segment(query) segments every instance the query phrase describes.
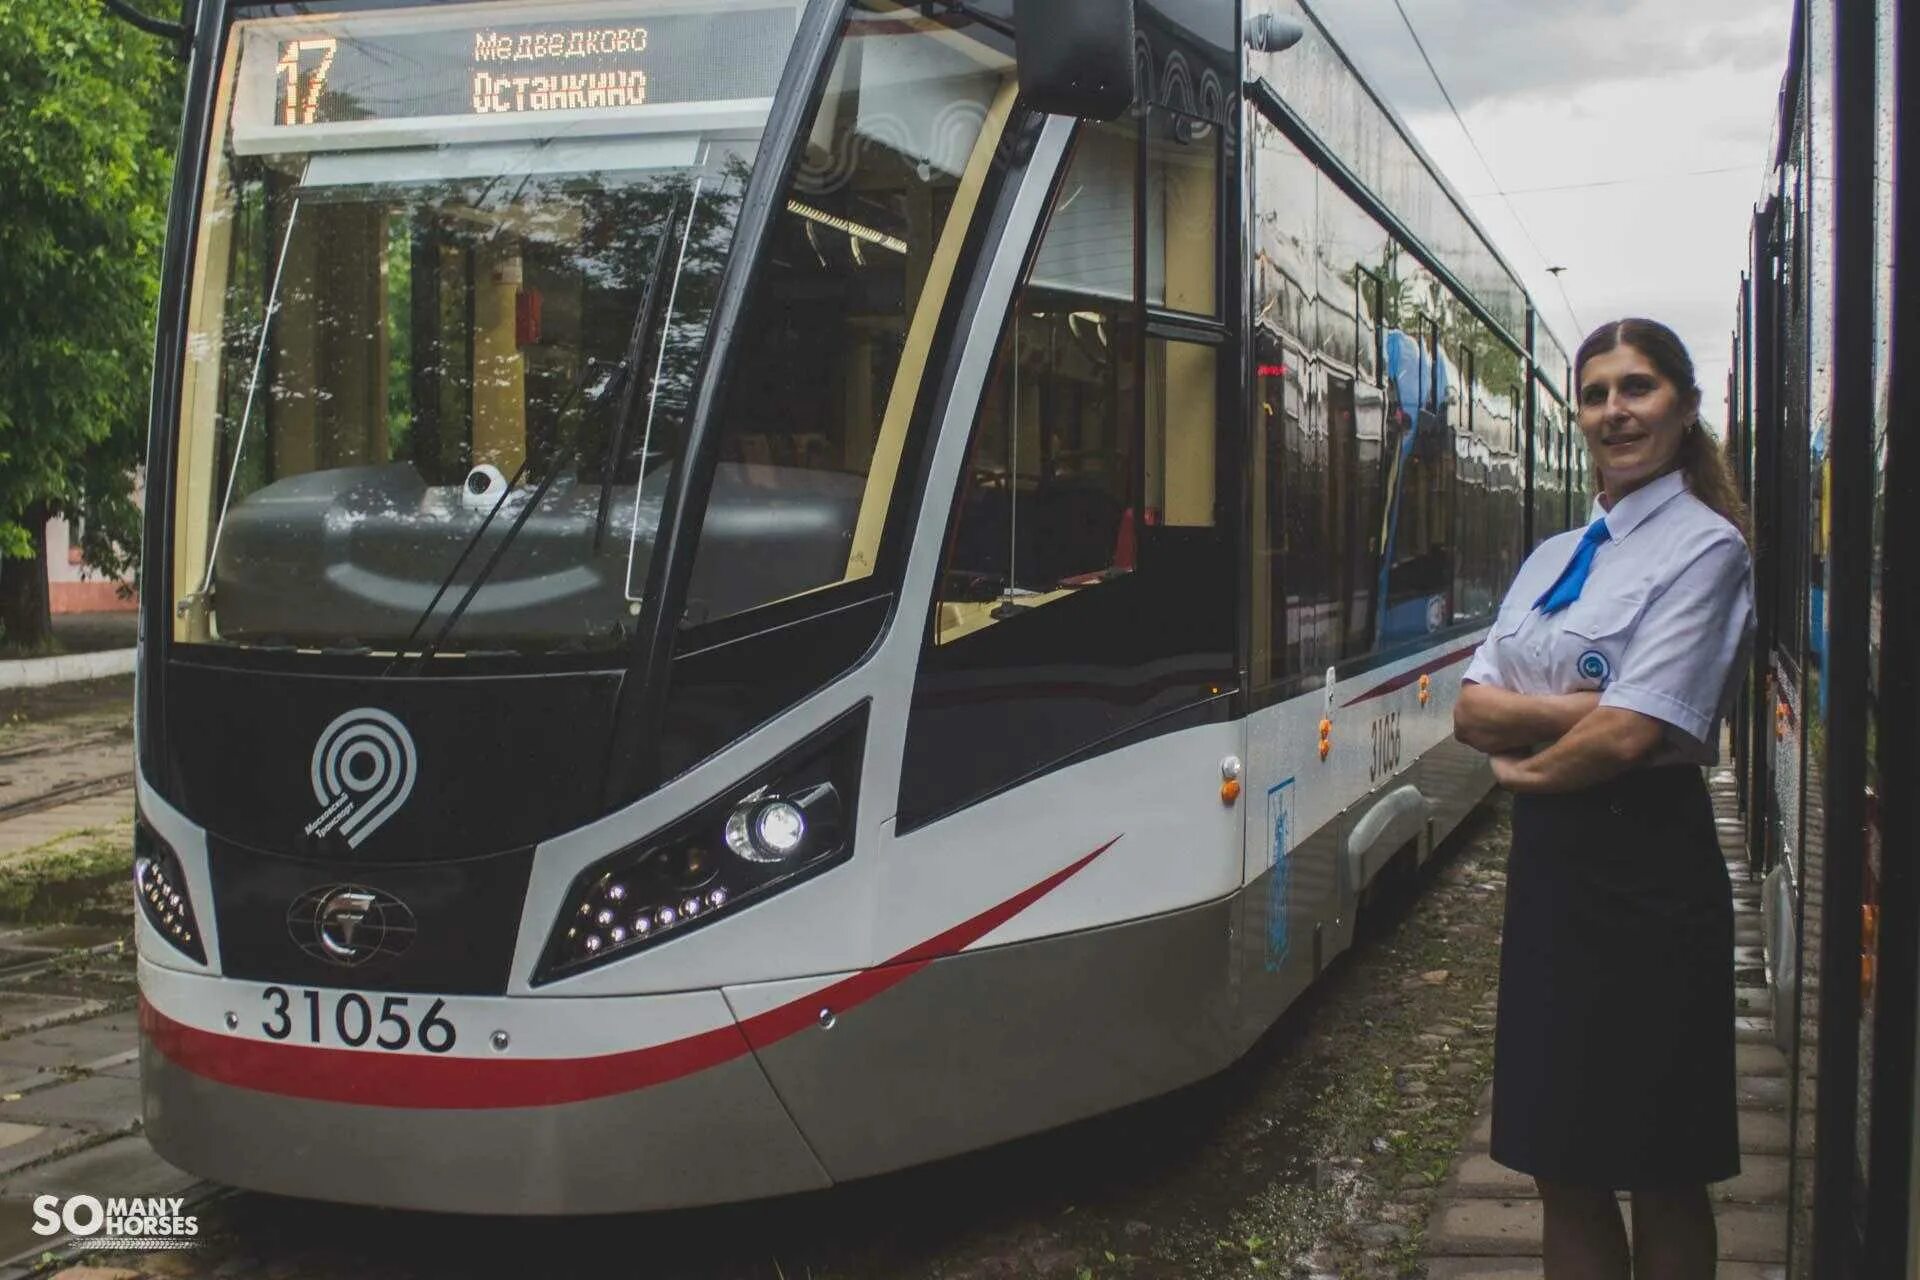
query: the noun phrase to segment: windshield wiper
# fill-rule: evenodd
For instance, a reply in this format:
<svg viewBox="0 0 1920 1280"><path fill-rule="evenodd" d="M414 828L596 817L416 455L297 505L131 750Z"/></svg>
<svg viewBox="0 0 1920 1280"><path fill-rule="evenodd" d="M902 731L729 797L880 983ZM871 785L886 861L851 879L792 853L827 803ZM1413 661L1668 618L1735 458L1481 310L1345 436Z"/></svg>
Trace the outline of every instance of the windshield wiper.
<svg viewBox="0 0 1920 1280"><path fill-rule="evenodd" d="M652 265L623 360L595 396L595 405L604 401L618 383L621 390L620 418L602 481L599 521L605 521L611 485L611 472L634 405L639 364L659 301L666 251L677 216L677 201L661 230ZM578 431L571 443L556 452L550 467L436 633L413 661L416 675L440 649L563 470L574 464L581 450ZM521 463L435 593L390 666L389 674L406 658L406 652L449 589L467 559L526 472L531 459L530 453ZM585 387L594 365L590 359L567 400L554 417L557 423ZM596 523L595 548L600 544L600 525ZM649 405L654 390L650 384L647 395Z"/></svg>
<svg viewBox="0 0 1920 1280"><path fill-rule="evenodd" d="M652 317L658 306L674 225L678 218L678 204L676 200L662 229L622 365L628 371L616 420L602 468L602 484L594 531L593 552L597 554L602 550L614 483L636 406L635 402L639 381L636 372L640 367L647 338L652 327ZM649 382L646 396L649 413L658 388L658 374ZM645 457L641 459L642 475L636 478L636 486L644 479Z"/></svg>
<svg viewBox="0 0 1920 1280"><path fill-rule="evenodd" d="M269 336L280 305L281 285L300 210L300 198L296 193L290 205L287 222L264 307L241 419L235 440L230 468L207 557L206 567L199 589L186 595L177 602L176 611L183 614L196 603L209 599L214 591L214 577L221 539L232 502L257 394L260 385Z"/></svg>
<svg viewBox="0 0 1920 1280"><path fill-rule="evenodd" d="M386 674L391 676L399 664L407 659L408 652L475 549L525 474L531 460L531 454L523 457L515 472L503 484L501 493L466 543L390 662ZM556 419L562 417L586 388L597 365L589 358L556 414ZM446 637L444 627L420 655L423 663ZM594 394L596 404L610 389L612 380L619 376L618 366L607 384ZM560 465L559 460L541 487L541 495L553 476L558 474ZM454 618L464 609L468 597L462 600ZM523 511L518 521L522 524L527 513ZM519 528L517 522L508 537Z"/></svg>

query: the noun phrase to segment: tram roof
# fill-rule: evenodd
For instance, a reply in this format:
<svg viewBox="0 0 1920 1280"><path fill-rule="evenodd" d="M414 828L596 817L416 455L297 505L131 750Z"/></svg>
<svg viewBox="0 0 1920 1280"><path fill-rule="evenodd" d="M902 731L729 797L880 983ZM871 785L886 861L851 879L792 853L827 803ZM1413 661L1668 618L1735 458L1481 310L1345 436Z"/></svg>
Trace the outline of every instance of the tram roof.
<svg viewBox="0 0 1920 1280"><path fill-rule="evenodd" d="M1283 0L1276 8L1284 8L1288 2L1297 7L1309 25L1309 40L1318 39L1346 71L1424 170L1430 180L1471 231L1529 306L1534 302L1523 281L1462 196L1412 132L1398 112L1381 95L1314 10L1318 0ZM1568 350L1536 306L1536 330L1565 361ZM1429 249L1444 259L1451 256L1446 245L1429 244ZM1336 140L1322 132L1328 143L1339 154ZM1306 114L1312 109L1312 103L1295 103ZM1388 200L1387 192L1375 189L1382 200ZM1321 123L1308 116L1309 122L1319 128Z"/></svg>

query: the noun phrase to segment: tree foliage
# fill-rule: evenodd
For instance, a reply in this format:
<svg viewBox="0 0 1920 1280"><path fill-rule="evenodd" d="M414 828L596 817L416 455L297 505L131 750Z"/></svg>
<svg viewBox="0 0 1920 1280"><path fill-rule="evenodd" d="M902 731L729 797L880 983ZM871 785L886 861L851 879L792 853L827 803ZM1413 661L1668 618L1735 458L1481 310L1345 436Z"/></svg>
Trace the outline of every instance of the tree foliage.
<svg viewBox="0 0 1920 1280"><path fill-rule="evenodd" d="M89 565L109 574L125 572L138 555L139 514L131 494L135 470L142 461L160 256L179 107L179 73L164 42L139 32L88 0L0 0L0 557L0 579L23 577L24 560L39 561L43 520L52 513L86 521L82 548Z"/></svg>

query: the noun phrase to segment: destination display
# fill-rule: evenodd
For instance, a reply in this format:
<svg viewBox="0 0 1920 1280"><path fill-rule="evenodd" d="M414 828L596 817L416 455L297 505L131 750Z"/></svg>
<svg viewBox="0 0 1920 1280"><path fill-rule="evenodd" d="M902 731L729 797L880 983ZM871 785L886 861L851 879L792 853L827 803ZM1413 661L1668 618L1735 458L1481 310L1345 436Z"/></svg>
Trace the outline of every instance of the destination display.
<svg viewBox="0 0 1920 1280"><path fill-rule="evenodd" d="M763 99L773 95L790 43L795 8L787 4L573 21L438 23L430 30L395 28L389 20L344 18L324 24L263 23L249 34L247 57L255 69L271 58L272 93L254 93L252 124L274 130L447 117L487 117L623 110L646 106ZM525 15L518 5L500 16Z"/></svg>

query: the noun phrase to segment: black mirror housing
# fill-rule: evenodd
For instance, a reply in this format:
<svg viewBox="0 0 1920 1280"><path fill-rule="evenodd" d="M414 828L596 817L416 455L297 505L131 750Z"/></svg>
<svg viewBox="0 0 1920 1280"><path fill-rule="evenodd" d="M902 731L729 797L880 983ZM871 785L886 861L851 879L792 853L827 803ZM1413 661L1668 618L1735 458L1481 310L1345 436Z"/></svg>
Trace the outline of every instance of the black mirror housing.
<svg viewBox="0 0 1920 1280"><path fill-rule="evenodd" d="M1022 99L1036 110L1094 120L1115 120L1131 106L1135 97L1134 0L1015 0L1014 13L1018 36L1018 73Z"/></svg>

